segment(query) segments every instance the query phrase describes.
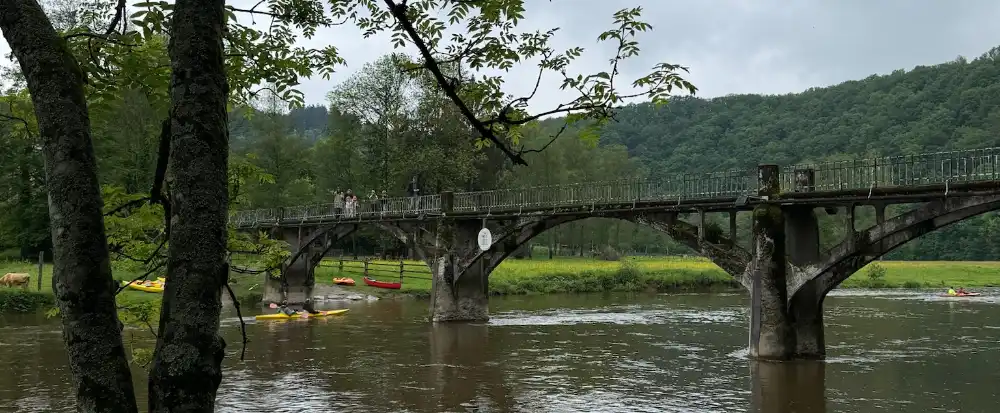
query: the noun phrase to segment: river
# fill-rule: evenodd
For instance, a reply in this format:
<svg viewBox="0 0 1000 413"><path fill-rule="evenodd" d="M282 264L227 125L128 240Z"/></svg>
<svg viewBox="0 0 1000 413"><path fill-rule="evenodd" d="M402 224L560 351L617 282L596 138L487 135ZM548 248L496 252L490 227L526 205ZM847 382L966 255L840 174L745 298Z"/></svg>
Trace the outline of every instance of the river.
<svg viewBox="0 0 1000 413"><path fill-rule="evenodd" d="M222 326L228 344L225 377L217 399L219 412L699 412L836 413L861 412L996 412L996 384L1000 378L1000 301L991 298L943 299L925 293L859 292L834 294L826 300L826 336L829 356L827 362L755 363L746 359L748 314L744 294L609 294L511 297L491 299L492 321L478 325L432 325L426 321L427 301L397 300L343 304L352 310L344 317L303 321L275 321L248 323L247 361L239 362L240 338L237 317L227 313ZM57 322L43 317L6 315L0 321L0 412L69 412L68 369ZM146 376L136 369L137 390L144 393Z"/></svg>

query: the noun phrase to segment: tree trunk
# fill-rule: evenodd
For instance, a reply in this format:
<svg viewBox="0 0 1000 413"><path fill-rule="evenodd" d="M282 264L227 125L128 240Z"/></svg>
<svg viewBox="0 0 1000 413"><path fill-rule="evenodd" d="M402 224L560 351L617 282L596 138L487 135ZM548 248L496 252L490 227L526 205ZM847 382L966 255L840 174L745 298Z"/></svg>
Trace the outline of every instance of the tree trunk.
<svg viewBox="0 0 1000 413"><path fill-rule="evenodd" d="M30 90L44 155L54 260L53 287L63 326L63 337L67 347L78 411L97 412L137 412L130 372L122 342L113 293L113 282L103 220L103 203L100 193L86 101L83 88L84 75L36 0L0 0L0 29L19 62Z"/></svg>
<svg viewBox="0 0 1000 413"><path fill-rule="evenodd" d="M171 141L168 179L171 207L167 286L164 292L157 345L149 383L149 412L212 412L222 375L221 367L225 344L218 334L221 305L220 293L226 282L228 270L226 263L228 196L227 178L228 146L227 111L228 86L223 58L224 0L177 0L174 7L169 48L172 66L171 99Z"/></svg>

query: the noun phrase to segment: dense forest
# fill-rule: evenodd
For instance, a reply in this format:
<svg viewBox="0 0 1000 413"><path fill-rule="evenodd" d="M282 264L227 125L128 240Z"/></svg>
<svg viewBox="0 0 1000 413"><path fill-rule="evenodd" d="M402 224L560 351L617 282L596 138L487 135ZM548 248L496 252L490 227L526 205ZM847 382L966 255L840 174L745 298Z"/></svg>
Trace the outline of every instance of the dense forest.
<svg viewBox="0 0 1000 413"><path fill-rule="evenodd" d="M625 107L595 136L578 127L569 127L546 150L527 154L528 167L514 167L497 151L472 145L472 132L431 80L401 73L390 55L370 64L328 93L329 106L312 106L286 111L278 100L261 99L255 107L237 108L230 114L232 159L263 170L267 176L243 185L239 209L330 202L333 190L352 190L363 198L372 190L402 196L410 179L416 179L423 193L647 177L751 167L762 161L781 164L882 155L911 154L942 150L1000 146L1000 47L972 61L963 58L933 66L922 67L782 96L736 95L710 99L676 98L666 105L638 104ZM48 247L46 193L37 144L6 129L0 129L0 248L27 258ZM156 112L139 92L112 103L92 125L102 184L127 192L145 191L153 177L159 123ZM536 239L539 245L553 246L560 254L588 254L608 246L636 254L687 253L685 249L655 231L623 222L595 219L562 226ZM926 236L891 254L894 259L1000 260L1000 241L990 236L1000 223L997 213L990 213ZM530 150L544 147L563 125L563 119L551 119L523 128L519 144ZM393 241L373 230L361 235L343 248L367 255L391 247ZM841 235L834 219L824 219L825 244ZM747 220L740 219L740 234L747 235Z"/></svg>

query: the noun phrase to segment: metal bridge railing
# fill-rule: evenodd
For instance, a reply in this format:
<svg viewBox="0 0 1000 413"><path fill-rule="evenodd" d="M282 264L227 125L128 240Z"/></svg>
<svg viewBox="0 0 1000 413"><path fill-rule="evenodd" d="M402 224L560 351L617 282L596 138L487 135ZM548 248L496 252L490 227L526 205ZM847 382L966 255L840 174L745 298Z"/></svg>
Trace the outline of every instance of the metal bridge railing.
<svg viewBox="0 0 1000 413"><path fill-rule="evenodd" d="M671 179L620 180L492 190L487 191L455 193L453 209L458 212L529 210L581 205L624 204L628 203L659 202L672 200L681 201L695 199L731 198L755 191L757 186L756 171L739 170L719 173L680 175Z"/></svg>
<svg viewBox="0 0 1000 413"><path fill-rule="evenodd" d="M337 215L333 203L283 208L273 208L233 212L231 222L239 226L264 225L282 221L373 219L453 212L524 211L558 207L696 200L728 199L758 192L758 170L754 168L716 173L679 175L671 178L621 180L456 193L451 194L450 210L445 211L441 195L391 198L374 203L361 199L355 209L349 208ZM1000 147L854 160L799 164L780 168L778 179L782 192L820 192L957 183L1000 181Z"/></svg>
<svg viewBox="0 0 1000 413"><path fill-rule="evenodd" d="M413 216L425 213L436 213L440 211L441 203L441 195L429 195L417 197L401 197L372 201L359 199L357 204L352 207L345 204L338 213L337 205L330 203L280 208L269 208L239 211L234 211L230 216L230 221L233 225L241 227L273 224L280 221L347 220L358 219L395 218L405 216Z"/></svg>
<svg viewBox="0 0 1000 413"><path fill-rule="evenodd" d="M895 187L992 181L1000 179L1000 147L971 150L951 151L914 155L892 156L866 159L795 165L783 168L780 174L780 184L783 192L816 191L820 192Z"/></svg>

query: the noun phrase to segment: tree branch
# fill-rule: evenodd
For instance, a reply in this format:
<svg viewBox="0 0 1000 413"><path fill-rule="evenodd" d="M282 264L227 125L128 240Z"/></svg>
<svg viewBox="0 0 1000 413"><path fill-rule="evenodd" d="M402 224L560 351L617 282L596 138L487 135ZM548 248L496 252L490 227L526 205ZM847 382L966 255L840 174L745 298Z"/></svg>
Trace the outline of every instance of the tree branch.
<svg viewBox="0 0 1000 413"><path fill-rule="evenodd" d="M242 336L242 345L240 361L245 361L245 354L248 341L249 342L246 331L246 325L241 313L240 304L234 292L229 284L227 279L225 286L232 301L238 317L240 321L240 329Z"/></svg>
<svg viewBox="0 0 1000 413"><path fill-rule="evenodd" d="M143 197L138 199L132 200L115 208L108 212L103 215L105 216L111 216L117 213L122 211L139 205L150 200L150 197Z"/></svg>
<svg viewBox="0 0 1000 413"><path fill-rule="evenodd" d="M132 47L136 47L136 44L125 43L111 38L109 35L105 35L88 32L81 32L77 33L74 33L63 36L63 38L67 40L81 37L91 39L96 39L115 44L125 46Z"/></svg>
<svg viewBox="0 0 1000 413"><path fill-rule="evenodd" d="M568 122L563 122L563 124L559 130L555 133L547 143L538 149L530 149L526 150L522 148L519 152L520 154L533 153L540 153L546 149L568 128L569 124Z"/></svg>
<svg viewBox="0 0 1000 413"><path fill-rule="evenodd" d="M449 99L457 106L462 114L483 138L492 142L516 165L527 165L524 159L509 149L487 126L479 120L464 101L458 95L456 86L446 78L426 43L420 36L407 16L407 6L405 1L397 4L394 0L383 0L389 8L390 12L411 39L420 52L424 61L424 65L432 74Z"/></svg>
<svg viewBox="0 0 1000 413"><path fill-rule="evenodd" d="M140 280L145 280L149 275L163 267L166 263L166 261L162 261L155 266L151 269L142 275L133 279L127 284L123 284L116 289L115 295L119 294L122 291L130 284Z"/></svg>
<svg viewBox="0 0 1000 413"><path fill-rule="evenodd" d="M112 20L105 32L105 37L109 36L114 33L116 28L122 21L125 13L126 5L126 0L118 0L115 8L116 10L115 15Z"/></svg>
<svg viewBox="0 0 1000 413"><path fill-rule="evenodd" d="M149 201L151 204L168 202L162 193L163 185L168 164L170 151L171 121L169 116L161 122L161 133L159 139L159 143L156 167L154 174L154 179L150 193Z"/></svg>

